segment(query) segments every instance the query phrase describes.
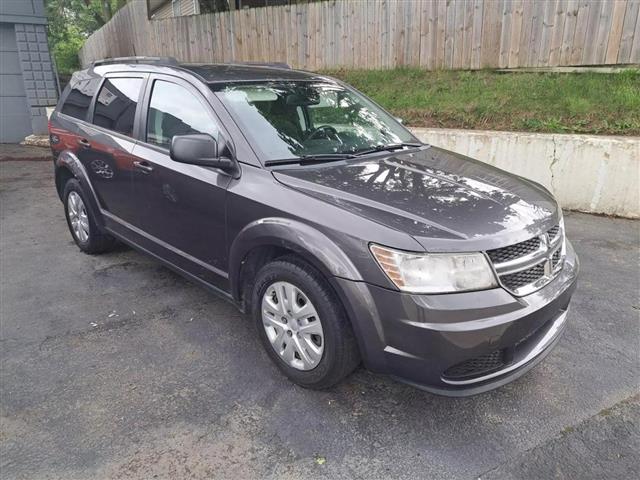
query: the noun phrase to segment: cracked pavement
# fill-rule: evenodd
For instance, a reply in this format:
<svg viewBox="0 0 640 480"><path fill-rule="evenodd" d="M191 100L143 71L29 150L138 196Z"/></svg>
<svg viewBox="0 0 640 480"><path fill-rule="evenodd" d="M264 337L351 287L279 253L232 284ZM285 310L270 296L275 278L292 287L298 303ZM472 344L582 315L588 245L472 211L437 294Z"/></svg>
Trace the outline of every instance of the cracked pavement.
<svg viewBox="0 0 640 480"><path fill-rule="evenodd" d="M638 478L640 445L639 350L639 222L567 212L567 230L582 261L581 281L574 297L565 336L546 360L518 381L492 392L471 398L451 399L432 395L360 369L340 385L326 392L308 391L292 385L273 367L256 339L252 325L230 305L169 271L153 260L125 247L103 256L85 256L73 245L54 189L50 162L0 162L0 228L1 282L0 315L0 477L4 479L81 479L328 478L332 479L451 478Z"/></svg>

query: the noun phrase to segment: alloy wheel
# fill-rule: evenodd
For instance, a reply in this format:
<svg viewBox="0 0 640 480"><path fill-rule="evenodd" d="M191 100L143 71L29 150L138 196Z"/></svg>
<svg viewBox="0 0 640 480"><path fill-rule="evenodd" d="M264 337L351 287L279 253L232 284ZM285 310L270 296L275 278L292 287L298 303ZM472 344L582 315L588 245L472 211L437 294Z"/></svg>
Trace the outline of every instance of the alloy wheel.
<svg viewBox="0 0 640 480"><path fill-rule="evenodd" d="M264 329L272 347L286 364L298 370L305 371L315 368L321 361L324 349L324 335L322 325L316 309L306 294L297 287L289 282L280 281L272 284L267 288L262 299L262 318Z"/></svg>
<svg viewBox="0 0 640 480"><path fill-rule="evenodd" d="M83 201L79 194L74 191L71 191L68 196L67 205L68 214L74 235L80 242L84 243L88 240L90 231L89 223L86 209Z"/></svg>

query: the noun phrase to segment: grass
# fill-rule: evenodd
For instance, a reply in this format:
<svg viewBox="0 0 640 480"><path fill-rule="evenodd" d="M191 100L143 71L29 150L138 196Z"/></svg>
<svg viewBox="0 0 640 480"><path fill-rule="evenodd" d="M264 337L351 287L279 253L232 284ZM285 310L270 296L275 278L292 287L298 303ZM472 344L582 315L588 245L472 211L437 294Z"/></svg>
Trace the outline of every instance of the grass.
<svg viewBox="0 0 640 480"><path fill-rule="evenodd" d="M414 126L564 133L582 133L616 135L640 135L640 70L629 70L616 74L590 73L503 73L492 71L439 71L431 72L418 69L397 69L393 70L344 70L323 72L346 81L374 99L409 125Z"/></svg>

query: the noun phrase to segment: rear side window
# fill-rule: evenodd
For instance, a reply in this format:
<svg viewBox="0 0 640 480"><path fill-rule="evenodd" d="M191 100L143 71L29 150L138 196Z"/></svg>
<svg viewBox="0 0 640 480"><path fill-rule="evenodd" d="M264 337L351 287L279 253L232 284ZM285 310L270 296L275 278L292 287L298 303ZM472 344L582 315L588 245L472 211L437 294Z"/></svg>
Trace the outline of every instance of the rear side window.
<svg viewBox="0 0 640 480"><path fill-rule="evenodd" d="M95 78L91 79L81 80L74 84L63 104L61 110L62 113L81 120L85 120L91 101L97 90L100 80L99 78Z"/></svg>
<svg viewBox="0 0 640 480"><path fill-rule="evenodd" d="M147 122L147 142L169 148L173 136L200 133L207 133L217 140L219 130L215 122L208 113L206 107L187 89L179 85L165 81L157 80L154 84L150 101Z"/></svg>
<svg viewBox="0 0 640 480"><path fill-rule="evenodd" d="M143 79L139 78L111 78L105 80L96 100L93 123L97 125L122 134L132 137L133 133L134 119L140 93L142 87Z"/></svg>

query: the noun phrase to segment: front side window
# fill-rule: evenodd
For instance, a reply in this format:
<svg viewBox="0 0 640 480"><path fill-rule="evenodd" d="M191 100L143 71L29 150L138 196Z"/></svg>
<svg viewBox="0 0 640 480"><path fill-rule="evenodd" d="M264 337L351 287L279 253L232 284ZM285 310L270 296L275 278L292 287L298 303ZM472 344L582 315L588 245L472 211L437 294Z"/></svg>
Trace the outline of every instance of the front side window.
<svg viewBox="0 0 640 480"><path fill-rule="evenodd" d="M244 84L210 85L236 118L256 148L262 150L265 160L282 159L305 155L355 153L390 144L417 142L416 138L401 125L389 114L363 96L354 91L333 83L325 82L267 82Z"/></svg>
<svg viewBox="0 0 640 480"><path fill-rule="evenodd" d="M133 130L134 120L140 92L143 82L142 78L111 78L105 80L96 100L93 123L97 125L131 137L133 137Z"/></svg>
<svg viewBox="0 0 640 480"><path fill-rule="evenodd" d="M153 88L148 112L146 142L169 148L173 136L202 133L211 135L214 139L218 140L218 134L219 130L215 122L207 111L206 106L201 102L185 87L167 81L155 80Z"/></svg>
<svg viewBox="0 0 640 480"><path fill-rule="evenodd" d="M85 120L91 102L95 94L101 79L99 78L92 78L78 81L74 84L64 102L61 109L61 113L81 120Z"/></svg>

